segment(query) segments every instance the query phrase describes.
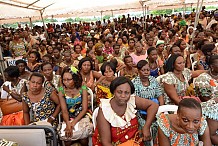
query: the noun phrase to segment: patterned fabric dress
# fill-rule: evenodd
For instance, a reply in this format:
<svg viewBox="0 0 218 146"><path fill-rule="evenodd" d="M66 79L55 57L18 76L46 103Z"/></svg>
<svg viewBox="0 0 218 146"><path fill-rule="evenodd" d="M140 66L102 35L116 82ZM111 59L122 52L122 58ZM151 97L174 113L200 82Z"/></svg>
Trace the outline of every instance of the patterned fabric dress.
<svg viewBox="0 0 218 146"><path fill-rule="evenodd" d="M136 133L138 130L138 123L136 115L137 110L136 112L135 107L136 109L135 100L135 96L131 96L128 102L127 101L127 106L125 114L121 117L116 114L111 107L110 100L112 99L101 99L101 101L100 108L102 109L104 117L110 123L111 127L111 140L113 145L115 146L119 144L123 143L130 139L134 138ZM102 146L99 133L98 128L96 128L94 134L92 138L93 145L96 146Z"/></svg>
<svg viewBox="0 0 218 146"><path fill-rule="evenodd" d="M208 100L207 102L203 102L201 103L203 114L204 116L210 119L212 119L218 121L218 103L213 99Z"/></svg>
<svg viewBox="0 0 218 146"><path fill-rule="evenodd" d="M98 84L97 87L96 97L96 101L99 106L100 103L100 99L106 99L114 97L113 96L113 95L110 91L109 86L101 83L102 84Z"/></svg>
<svg viewBox="0 0 218 146"><path fill-rule="evenodd" d="M74 97L70 97L65 95L65 100L67 105L68 113L69 111L69 116L70 118L74 118L78 116L77 115L82 111L82 91L79 92L81 93L79 93L75 96Z"/></svg>
<svg viewBox="0 0 218 146"><path fill-rule="evenodd" d="M131 80L135 78L138 74L137 72L133 71L132 71L130 75L126 70L126 68L123 69L124 75L124 76L130 79Z"/></svg>
<svg viewBox="0 0 218 146"><path fill-rule="evenodd" d="M52 81L45 81L44 86L45 87L49 85L47 84L51 84L52 88L53 86L58 92L59 83L60 79L60 75L56 75L54 71L53 73L53 77Z"/></svg>
<svg viewBox="0 0 218 146"><path fill-rule="evenodd" d="M158 101L158 97L162 95L161 87L160 86L156 79L152 76L149 76L149 79L150 85L146 87L146 86L143 85L139 76L136 77L136 78L131 81L133 82L135 89L135 95L144 98L149 99L154 101L154 100ZM139 125L139 129L141 130L145 124L146 123L146 119L143 117L147 116L145 115L140 114L140 111L138 111L137 114ZM155 122L153 122L151 127L152 131L153 140L154 139L156 139L157 133L157 123ZM151 145L150 142L145 142L143 143L147 146L149 146Z"/></svg>
<svg viewBox="0 0 218 146"><path fill-rule="evenodd" d="M218 122L218 104L214 99L214 98L211 99L206 102L203 102L201 103L202 109L203 114L206 118L214 120ZM218 135L218 129L216 132L216 135Z"/></svg>
<svg viewBox="0 0 218 146"><path fill-rule="evenodd" d="M27 51L26 53L26 50L24 42L16 43L14 41L10 41L9 46L9 47L14 53L15 57L17 57L21 56L26 55Z"/></svg>
<svg viewBox="0 0 218 146"><path fill-rule="evenodd" d="M160 82L165 83L170 85L174 85L176 89L177 94L179 97L183 97L186 96L186 91L189 86L189 83L188 82L191 78L191 70L190 70L186 68L185 68L183 72L182 73L185 79L185 81L183 82L177 78L173 72L169 72L164 75L163 74L162 81ZM164 101L166 105L174 105L174 102L170 99L166 93L164 93Z"/></svg>
<svg viewBox="0 0 218 146"><path fill-rule="evenodd" d="M199 136L203 135L207 126L207 124L206 120L202 117L201 121L200 128L198 131L198 133L190 134L187 133L183 134L178 133L172 129L171 124L169 120L168 115L165 115L164 113L160 113L162 114L157 115L157 121L158 125L164 134L170 141L170 145L173 146L194 146L198 145L199 141L198 136Z"/></svg>
<svg viewBox="0 0 218 146"><path fill-rule="evenodd" d="M216 99L218 96L218 84L217 80L213 79L208 73L202 73L202 74L198 76L195 80L194 84L195 88L196 96L202 97L213 98L215 97Z"/></svg>
<svg viewBox="0 0 218 146"><path fill-rule="evenodd" d="M47 119L54 113L55 109L55 104L54 102L50 100L51 92L52 92L52 88L50 87L46 88L45 89L44 97L38 102L36 103L31 102L29 96L28 98L27 92L23 93L22 98L22 99L28 106L30 110L30 118L31 122L35 122L42 121ZM57 121L55 121L51 124L56 125L57 125Z"/></svg>

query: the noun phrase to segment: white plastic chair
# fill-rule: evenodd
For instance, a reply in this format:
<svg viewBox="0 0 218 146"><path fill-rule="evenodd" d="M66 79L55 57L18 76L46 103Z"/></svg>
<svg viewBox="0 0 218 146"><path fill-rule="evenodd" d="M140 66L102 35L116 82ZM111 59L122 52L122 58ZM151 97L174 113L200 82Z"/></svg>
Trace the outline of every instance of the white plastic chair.
<svg viewBox="0 0 218 146"><path fill-rule="evenodd" d="M178 106L176 105L161 105L163 106L159 106L157 114L159 114L163 112L163 113L168 114L169 111L171 111L175 113L177 112L178 108Z"/></svg>
<svg viewBox="0 0 218 146"><path fill-rule="evenodd" d="M194 62L194 58L195 54L190 54L190 58L191 64Z"/></svg>
<svg viewBox="0 0 218 146"><path fill-rule="evenodd" d="M91 109L93 112L94 108L94 95L92 90L88 87L87 86L88 90L87 89L88 94L91 96Z"/></svg>
<svg viewBox="0 0 218 146"><path fill-rule="evenodd" d="M92 120L94 128L95 130L97 123L96 119L98 114L99 108L98 106L94 111L92 116Z"/></svg>
<svg viewBox="0 0 218 146"><path fill-rule="evenodd" d="M196 70L195 69L195 65L196 66L198 62L196 61L195 60L192 64L192 71Z"/></svg>
<svg viewBox="0 0 218 146"><path fill-rule="evenodd" d="M115 76L117 77L120 77L120 72L119 70L116 74L115 72Z"/></svg>

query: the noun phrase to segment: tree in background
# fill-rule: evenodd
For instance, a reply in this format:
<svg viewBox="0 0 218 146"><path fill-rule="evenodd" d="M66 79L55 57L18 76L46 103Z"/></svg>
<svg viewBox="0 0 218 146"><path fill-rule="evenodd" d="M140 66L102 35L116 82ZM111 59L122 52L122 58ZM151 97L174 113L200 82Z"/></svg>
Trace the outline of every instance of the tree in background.
<svg viewBox="0 0 218 146"><path fill-rule="evenodd" d="M155 10L151 12L151 14L156 15L165 14L169 15L172 14L172 9L166 9L164 10Z"/></svg>
<svg viewBox="0 0 218 146"><path fill-rule="evenodd" d="M106 20L111 19L109 18L113 16L110 15L106 15L102 18Z"/></svg>

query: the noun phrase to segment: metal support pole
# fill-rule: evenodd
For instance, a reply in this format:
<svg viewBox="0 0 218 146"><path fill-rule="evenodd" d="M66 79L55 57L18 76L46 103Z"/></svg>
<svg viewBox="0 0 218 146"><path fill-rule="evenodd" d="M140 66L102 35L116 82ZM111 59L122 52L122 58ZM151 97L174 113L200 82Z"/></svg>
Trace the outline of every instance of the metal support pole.
<svg viewBox="0 0 218 146"><path fill-rule="evenodd" d="M30 27L32 31L33 28L32 21L31 17L29 18L30 22Z"/></svg>
<svg viewBox="0 0 218 146"><path fill-rule="evenodd" d="M2 75L4 83L6 80L5 81L4 71L5 67L3 55L2 57L2 49L0 45L0 71Z"/></svg>
<svg viewBox="0 0 218 146"><path fill-rule="evenodd" d="M100 11L101 15L101 23L103 19L102 17L103 11Z"/></svg>
<svg viewBox="0 0 218 146"><path fill-rule="evenodd" d="M145 31L145 23L144 23L146 18L145 17L145 10L144 1L139 1L142 7L143 21L143 27Z"/></svg>
<svg viewBox="0 0 218 146"><path fill-rule="evenodd" d="M44 30L46 35L47 38L48 36L48 35L44 21L43 17L43 13L41 9L40 11L40 15L43 23Z"/></svg>
<svg viewBox="0 0 218 146"><path fill-rule="evenodd" d="M146 30L146 23L147 11L147 6L145 4L144 8L145 10L144 23L144 30Z"/></svg>
<svg viewBox="0 0 218 146"><path fill-rule="evenodd" d="M113 10L111 10L112 18L114 17L113 14Z"/></svg>
<svg viewBox="0 0 218 146"><path fill-rule="evenodd" d="M203 4L203 0L201 0L201 4L200 4L200 0L198 0L197 5L195 19L194 25L194 29L192 35L191 34L192 39L190 45L191 49L193 46L194 36L198 22L201 9ZM200 7L198 6L200 5Z"/></svg>
<svg viewBox="0 0 218 146"><path fill-rule="evenodd" d="M185 15L185 1L183 4L183 19Z"/></svg>

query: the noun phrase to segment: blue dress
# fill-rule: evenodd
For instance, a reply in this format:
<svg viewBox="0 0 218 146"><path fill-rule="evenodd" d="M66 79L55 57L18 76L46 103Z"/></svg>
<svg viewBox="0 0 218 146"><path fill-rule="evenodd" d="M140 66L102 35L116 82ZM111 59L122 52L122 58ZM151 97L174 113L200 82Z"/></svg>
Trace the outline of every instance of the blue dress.
<svg viewBox="0 0 218 146"><path fill-rule="evenodd" d="M145 86L143 85L139 76L138 76L131 81L133 82L135 89L135 95L140 97L143 98L149 99L153 101L158 102L158 97L162 95L161 87L160 86L155 77L151 76L147 77L149 78L150 85L149 86ZM147 115L146 111L139 111L138 110L137 115L139 126L140 131L146 123L146 115ZM154 139L156 139L158 127L156 122L153 122L151 127L152 133L153 140ZM144 141L144 145L149 146L151 145L149 141L145 142Z"/></svg>

